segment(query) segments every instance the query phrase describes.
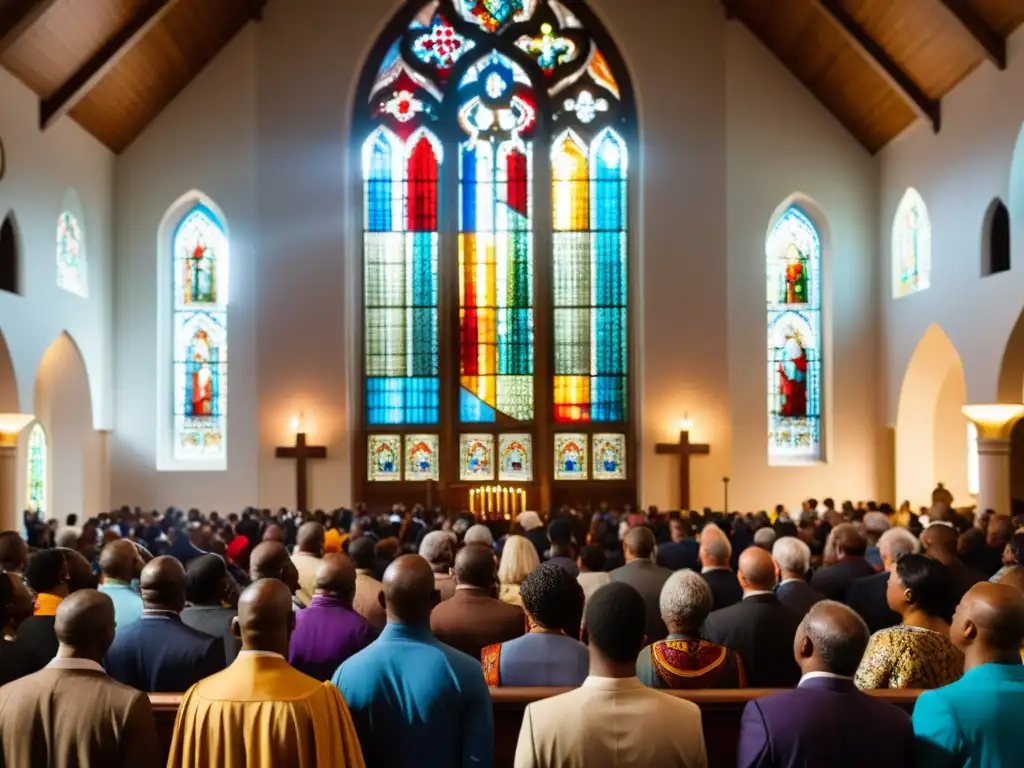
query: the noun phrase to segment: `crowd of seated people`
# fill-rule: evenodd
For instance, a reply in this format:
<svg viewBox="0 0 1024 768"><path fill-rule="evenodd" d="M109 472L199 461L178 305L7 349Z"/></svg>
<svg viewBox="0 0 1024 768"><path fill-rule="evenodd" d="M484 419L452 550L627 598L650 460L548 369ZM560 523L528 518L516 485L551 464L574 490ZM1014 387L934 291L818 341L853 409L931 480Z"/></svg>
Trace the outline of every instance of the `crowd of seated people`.
<svg viewBox="0 0 1024 768"><path fill-rule="evenodd" d="M1024 702L1024 535L1009 517L954 510L940 497L925 515L881 505L807 501L800 511L740 515L559 509L546 524L534 511L494 524L423 508L296 513L249 509L239 515L119 512L59 527L26 514L24 532L0 532L0 745L4 766L61 764L58 755L77 754L76 765L263 766L294 765L490 765L494 759L494 727L489 687L560 687L571 692L527 706L516 751L517 766L708 764L699 707L660 691L744 688L787 689L747 704L738 745L740 766L829 765L839 743L847 765L1017 765L1024 741L1012 715ZM147 693L184 693L169 754L160 749ZM912 716L863 692L878 687L923 691Z"/></svg>

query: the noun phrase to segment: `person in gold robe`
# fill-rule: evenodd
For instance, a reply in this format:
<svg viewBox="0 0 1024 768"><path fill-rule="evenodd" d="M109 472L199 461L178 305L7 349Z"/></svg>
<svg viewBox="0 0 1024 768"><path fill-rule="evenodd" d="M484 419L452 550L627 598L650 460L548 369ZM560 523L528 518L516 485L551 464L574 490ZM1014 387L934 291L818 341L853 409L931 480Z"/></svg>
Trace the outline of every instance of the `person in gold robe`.
<svg viewBox="0 0 1024 768"><path fill-rule="evenodd" d="M295 625L290 589L277 579L266 579L253 583L241 595L233 628L243 647L230 667L194 685L184 696L176 720L167 768L284 768L363 768L364 760L348 708L337 688L296 671L286 661L291 633Z"/></svg>

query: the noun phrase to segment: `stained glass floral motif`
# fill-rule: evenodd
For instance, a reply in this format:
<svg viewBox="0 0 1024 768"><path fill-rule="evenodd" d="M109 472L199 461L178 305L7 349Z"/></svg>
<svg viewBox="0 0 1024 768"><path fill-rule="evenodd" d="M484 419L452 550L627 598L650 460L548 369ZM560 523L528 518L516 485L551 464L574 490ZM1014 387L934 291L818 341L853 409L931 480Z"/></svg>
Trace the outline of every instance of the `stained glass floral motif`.
<svg viewBox="0 0 1024 768"><path fill-rule="evenodd" d="M382 112L390 115L400 122L405 123L415 119L425 108L423 101L415 97L413 93L407 90L395 91L391 98L381 104Z"/></svg>
<svg viewBox="0 0 1024 768"><path fill-rule="evenodd" d="M893 298L899 298L930 287L931 255L931 229L930 220L924 200L915 189L909 187L899 206L894 220L892 242L893 276Z"/></svg>
<svg viewBox="0 0 1024 768"><path fill-rule="evenodd" d="M817 228L799 207L791 206L777 221L768 238L767 249L769 464L821 459L821 343L820 268L821 246Z"/></svg>
<svg viewBox="0 0 1024 768"><path fill-rule="evenodd" d="M518 22L528 20L533 14L537 5L537 0L456 0L461 14L466 20L475 22L487 31L493 33L498 31L508 23L512 21Z"/></svg>
<svg viewBox="0 0 1024 768"><path fill-rule="evenodd" d="M401 480L401 466L402 460L401 437L394 435L368 435L368 441L367 460L368 464L368 480L375 482L393 482Z"/></svg>
<svg viewBox="0 0 1024 768"><path fill-rule="evenodd" d="M460 478L465 481L481 481L494 480L495 476L494 457L494 436L489 434L462 434L460 438Z"/></svg>
<svg viewBox="0 0 1024 768"><path fill-rule="evenodd" d="M501 434L499 438L499 471L498 480L503 481L531 481L533 477L533 468L532 464L533 452L533 439L531 434Z"/></svg>
<svg viewBox="0 0 1024 768"><path fill-rule="evenodd" d="M226 453L227 373L228 238L221 222L208 206L199 203L182 218L173 236L175 299L173 320L175 457L179 459L223 459Z"/></svg>
<svg viewBox="0 0 1024 768"><path fill-rule="evenodd" d="M586 434L578 433L576 434L556 434L554 438L554 453L555 469L554 474L556 480L587 480L587 450L588 438Z"/></svg>
<svg viewBox="0 0 1024 768"><path fill-rule="evenodd" d="M439 480L439 436L435 434L411 434L404 437L405 453L405 481L411 481Z"/></svg>
<svg viewBox="0 0 1024 768"><path fill-rule="evenodd" d="M59 215L57 231L57 283L58 287L83 297L87 296L86 264L82 232L78 221L72 213L65 211Z"/></svg>
<svg viewBox="0 0 1024 768"><path fill-rule="evenodd" d="M595 480L622 480L627 478L626 459L626 434L619 434L598 433L593 436L592 450L593 464L592 475Z"/></svg>
<svg viewBox="0 0 1024 768"><path fill-rule="evenodd" d="M579 56L579 49L575 42L566 37L555 34L553 27L546 23L541 26L541 33L538 37L522 36L516 43L519 48L534 58L543 72L550 77L557 66L571 62Z"/></svg>
<svg viewBox="0 0 1024 768"><path fill-rule="evenodd" d="M569 98L564 101L564 106L567 111L575 113L578 120L585 125L593 122L597 117L598 113L608 111L609 107L608 101L603 98L595 98L591 92L587 90L583 90L576 99Z"/></svg>
<svg viewBox="0 0 1024 768"><path fill-rule="evenodd" d="M412 44L413 51L418 58L425 63L436 67L440 70L445 71L452 69L462 56L475 47L475 43L458 33L442 15L435 15L430 28L415 38Z"/></svg>
<svg viewBox="0 0 1024 768"><path fill-rule="evenodd" d="M27 462L27 481L26 508L34 513L45 515L47 511L47 489L48 451L46 434L41 424L36 423L29 432Z"/></svg>

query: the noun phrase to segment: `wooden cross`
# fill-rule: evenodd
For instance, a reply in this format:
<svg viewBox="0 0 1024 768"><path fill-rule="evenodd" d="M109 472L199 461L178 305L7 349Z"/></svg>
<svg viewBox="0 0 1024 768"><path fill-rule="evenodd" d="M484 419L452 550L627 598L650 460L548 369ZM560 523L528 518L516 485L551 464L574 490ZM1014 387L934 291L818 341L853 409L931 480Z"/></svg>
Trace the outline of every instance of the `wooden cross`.
<svg viewBox="0 0 1024 768"><path fill-rule="evenodd" d="M688 431L682 430L680 435L678 444L672 443L656 443L656 455L678 455L680 459L680 511L685 512L690 509L690 456L695 455L708 455L711 447L707 444L696 444L690 442Z"/></svg>
<svg viewBox="0 0 1024 768"><path fill-rule="evenodd" d="M323 459L327 457L327 448L323 446L313 446L307 445L305 432L297 432L296 437L296 444L292 447L276 447L276 458L296 459L296 465L297 511L309 511L307 503L308 499L307 459Z"/></svg>

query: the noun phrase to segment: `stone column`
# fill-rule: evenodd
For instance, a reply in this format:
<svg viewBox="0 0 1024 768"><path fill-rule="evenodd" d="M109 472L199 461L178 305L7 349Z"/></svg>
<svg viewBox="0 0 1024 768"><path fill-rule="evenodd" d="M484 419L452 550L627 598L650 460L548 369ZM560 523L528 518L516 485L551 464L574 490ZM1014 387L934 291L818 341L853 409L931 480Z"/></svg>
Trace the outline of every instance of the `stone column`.
<svg viewBox="0 0 1024 768"><path fill-rule="evenodd" d="M1024 414L1024 405L1001 404L965 405L962 412L976 425L978 432L978 448L979 490L977 498L977 508L980 513L990 508L1000 515L1011 516L1010 459L1010 434L1015 424Z"/></svg>
<svg viewBox="0 0 1024 768"><path fill-rule="evenodd" d="M0 433L0 530L20 530L20 522L16 509L17 501L17 449L18 433Z"/></svg>

